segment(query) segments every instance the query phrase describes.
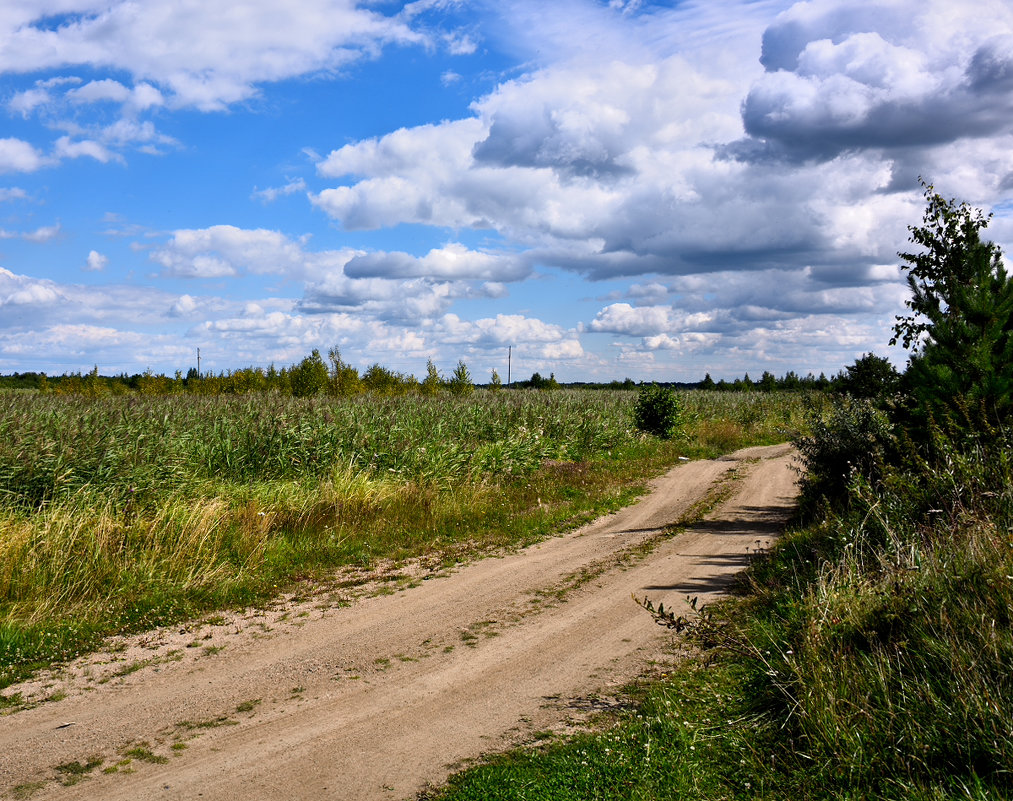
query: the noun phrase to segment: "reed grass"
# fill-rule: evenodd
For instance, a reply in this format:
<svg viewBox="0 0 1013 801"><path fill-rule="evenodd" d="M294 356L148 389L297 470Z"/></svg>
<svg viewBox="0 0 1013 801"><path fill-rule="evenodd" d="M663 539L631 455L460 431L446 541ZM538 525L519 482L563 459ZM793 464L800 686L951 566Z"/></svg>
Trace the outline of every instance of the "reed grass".
<svg viewBox="0 0 1013 801"><path fill-rule="evenodd" d="M803 403L795 395L688 393L684 400L689 415L681 438L664 442L637 433L631 422L632 393L616 391L524 391L436 397L301 399L271 395L234 397L80 397L6 393L0 396L0 687L51 661L65 659L110 633L161 624L212 609L261 601L300 579L321 578L338 566L524 544L629 501L646 479L684 455L695 456L786 436L782 428L802 419Z"/></svg>

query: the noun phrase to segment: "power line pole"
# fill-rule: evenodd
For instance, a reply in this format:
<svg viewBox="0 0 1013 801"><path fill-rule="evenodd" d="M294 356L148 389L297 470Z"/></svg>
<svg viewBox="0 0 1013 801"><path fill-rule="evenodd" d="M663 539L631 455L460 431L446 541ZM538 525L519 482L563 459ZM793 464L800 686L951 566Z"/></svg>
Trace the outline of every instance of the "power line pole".
<svg viewBox="0 0 1013 801"><path fill-rule="evenodd" d="M200 375L200 349L201 348L197 347L197 376L199 379Z"/></svg>
<svg viewBox="0 0 1013 801"><path fill-rule="evenodd" d="M508 347L508 388L511 384L511 382L512 374L511 376L512 360L512 345Z"/></svg>

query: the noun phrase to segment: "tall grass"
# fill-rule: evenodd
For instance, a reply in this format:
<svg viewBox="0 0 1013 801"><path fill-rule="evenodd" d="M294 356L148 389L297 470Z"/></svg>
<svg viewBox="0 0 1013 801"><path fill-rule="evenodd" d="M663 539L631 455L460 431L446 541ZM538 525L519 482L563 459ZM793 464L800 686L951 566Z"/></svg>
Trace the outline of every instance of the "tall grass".
<svg viewBox="0 0 1013 801"><path fill-rule="evenodd" d="M961 435L959 443L938 432L933 446L939 457L912 470L888 469L881 482L873 486L859 476L853 481L849 507L792 536L756 578L754 598L749 602L758 622L746 632L757 654L763 654L764 702L791 739L794 754L783 753L785 774L805 792L820 788L872 798L1004 797L995 793L1013 786L1013 494L1013 466L1007 437L1001 432Z"/></svg>
<svg viewBox="0 0 1013 801"><path fill-rule="evenodd" d="M807 430L811 416L825 406L826 398L822 393L730 392L696 390L679 394L685 420L683 439L699 455L716 456L742 446L744 442L754 445L779 443L793 439L802 431Z"/></svg>
<svg viewBox="0 0 1013 801"><path fill-rule="evenodd" d="M783 429L801 418L803 403L794 395L690 393L683 397L688 419L683 437L664 443L637 433L632 424L633 393L617 391L500 392L466 396L300 399L268 394L238 397L136 396L79 397L6 393L0 396L0 687L46 660L67 657L105 633L165 622L208 609L260 600L299 577L321 576L337 566L525 542L624 501L642 480L682 455L698 455L788 436Z"/></svg>
<svg viewBox="0 0 1013 801"><path fill-rule="evenodd" d="M629 443L633 437L624 393L559 392L486 394L470 398L407 396L392 398L361 397L342 400L300 400L278 395L212 398L186 396L85 398L4 394L0 398L0 503L33 507L81 494L92 495L119 506L139 504L172 493L202 494L208 482L241 483L326 477L338 467L375 476L393 474L404 480L434 481L528 472L546 459L582 459Z"/></svg>

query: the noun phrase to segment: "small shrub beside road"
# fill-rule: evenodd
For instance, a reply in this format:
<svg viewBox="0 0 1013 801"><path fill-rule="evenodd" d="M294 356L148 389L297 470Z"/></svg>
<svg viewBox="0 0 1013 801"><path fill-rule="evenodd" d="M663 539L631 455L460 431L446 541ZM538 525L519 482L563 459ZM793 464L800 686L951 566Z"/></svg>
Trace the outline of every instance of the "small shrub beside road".
<svg viewBox="0 0 1013 801"><path fill-rule="evenodd" d="M673 390L653 384L640 389L634 407L634 424L638 430L665 439L671 438L682 421L682 411L679 399Z"/></svg>

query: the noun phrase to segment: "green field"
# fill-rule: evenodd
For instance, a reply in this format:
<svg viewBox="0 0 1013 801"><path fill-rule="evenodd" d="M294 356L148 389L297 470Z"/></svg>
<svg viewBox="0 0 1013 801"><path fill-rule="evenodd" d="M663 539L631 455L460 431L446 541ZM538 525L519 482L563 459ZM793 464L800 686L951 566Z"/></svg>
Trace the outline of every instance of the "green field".
<svg viewBox="0 0 1013 801"><path fill-rule="evenodd" d="M678 394L684 414L676 436L666 441L638 432L632 421L637 393L619 390L479 391L467 394L295 398L274 394L85 397L27 392L0 393L0 688L96 645L102 638L239 605L262 603L305 582L325 582L335 569L424 556L442 564L532 542L631 501L649 478L678 461L798 437L809 466L803 518L745 578L743 595L705 611L688 634L703 652L668 675L630 689L630 707L597 722L597 731L504 755L455 777L440 796L450 799L665 799L670 798L1005 799L1013 771L1013 458L1009 435L999 429L937 431L923 455L870 403L801 393L691 391Z"/></svg>
<svg viewBox="0 0 1013 801"><path fill-rule="evenodd" d="M93 398L24 392L0 393L0 687L41 666L70 657L109 634L156 625L213 609L263 601L300 581L323 578L337 567L424 555L450 561L485 550L524 544L629 501L648 478L684 456L714 455L744 445L784 441L800 426L807 401L803 393L682 393L683 423L679 436L665 441L639 433L631 421L636 392L603 390L479 391L467 394L295 398L269 393L219 397L120 395Z"/></svg>

